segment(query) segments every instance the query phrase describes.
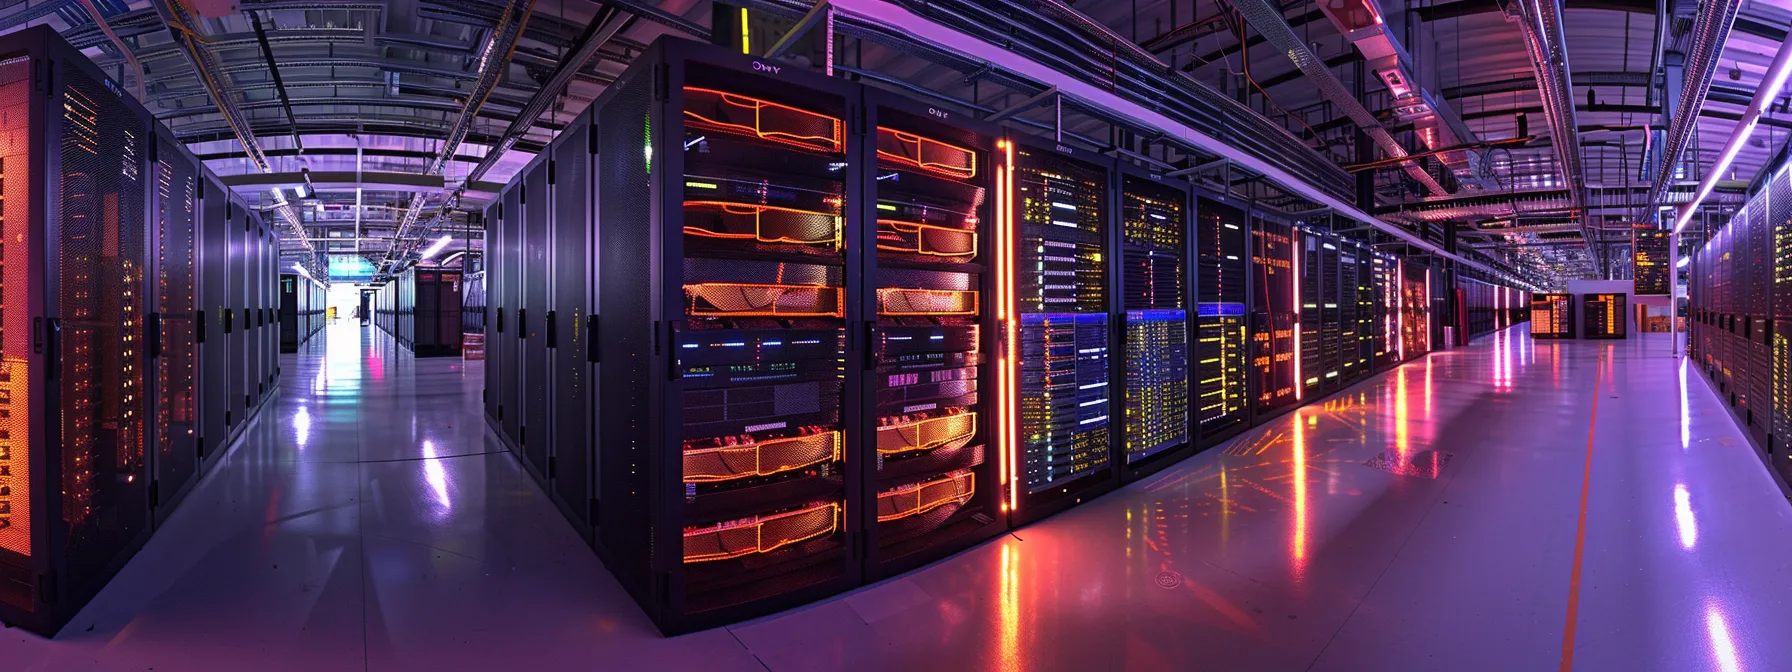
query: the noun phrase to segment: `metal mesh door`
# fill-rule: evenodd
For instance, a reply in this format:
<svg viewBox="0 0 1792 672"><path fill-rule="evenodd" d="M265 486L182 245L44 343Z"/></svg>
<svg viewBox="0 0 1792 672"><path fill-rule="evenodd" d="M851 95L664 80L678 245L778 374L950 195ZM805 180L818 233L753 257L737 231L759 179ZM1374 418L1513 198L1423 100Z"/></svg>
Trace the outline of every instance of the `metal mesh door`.
<svg viewBox="0 0 1792 672"><path fill-rule="evenodd" d="M156 222L157 288L162 332L160 357L156 363L157 401L155 426L158 493L171 493L196 475L197 465L193 443L198 427L198 352L195 337L195 231L197 176L194 165L183 157L177 144L161 139L153 191Z"/></svg>
<svg viewBox="0 0 1792 672"><path fill-rule="evenodd" d="M147 525L146 413L145 270L146 231L143 177L147 127L107 89L77 70L65 70L59 144L61 162L56 193L59 200L56 311L61 321L61 442L61 520L66 526L67 585L80 586L97 577Z"/></svg>

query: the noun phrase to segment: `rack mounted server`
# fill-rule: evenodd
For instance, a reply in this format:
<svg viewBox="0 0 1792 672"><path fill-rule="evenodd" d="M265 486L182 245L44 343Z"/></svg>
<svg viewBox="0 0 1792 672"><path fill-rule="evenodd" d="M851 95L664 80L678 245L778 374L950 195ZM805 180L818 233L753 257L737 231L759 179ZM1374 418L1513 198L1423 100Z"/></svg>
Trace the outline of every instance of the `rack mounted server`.
<svg viewBox="0 0 1792 672"><path fill-rule="evenodd" d="M50 28L36 27L0 37L0 120L0 177L0 359L5 361L0 386L0 621L51 636L107 582L168 515L256 411L277 379L278 329L271 328L277 246L261 221L147 112Z"/></svg>
<svg viewBox="0 0 1792 672"><path fill-rule="evenodd" d="M413 266L404 270L395 278L378 289L373 301L374 324L394 337L395 341L419 357L457 356L461 354L463 327L463 271L458 267Z"/></svg>
<svg viewBox="0 0 1792 672"><path fill-rule="evenodd" d="M1333 241L1330 314L1330 365L1345 382L1422 354L1401 340L1431 334L1431 297L1403 305L1401 290L1427 294L1429 266L1371 252L1314 227L1253 238L1253 223L1275 215L1096 153L1009 137L1003 129L861 85L703 45L667 39L657 42L489 205L484 300L488 328L485 403L488 422L664 632L682 632L772 611L915 568L1141 477L1274 415L1251 400L1268 388L1249 358L1264 352L1288 397L1296 395L1298 235ZM1252 321L1282 325L1279 346L1253 340L1270 334ZM1253 289L1270 288L1280 303L1258 305Z"/></svg>

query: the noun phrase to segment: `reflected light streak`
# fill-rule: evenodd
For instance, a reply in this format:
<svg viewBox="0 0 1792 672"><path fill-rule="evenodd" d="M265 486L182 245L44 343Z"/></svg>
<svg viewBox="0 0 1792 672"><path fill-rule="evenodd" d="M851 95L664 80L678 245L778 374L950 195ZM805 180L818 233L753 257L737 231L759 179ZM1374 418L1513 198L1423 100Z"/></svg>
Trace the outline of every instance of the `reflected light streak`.
<svg viewBox="0 0 1792 672"><path fill-rule="evenodd" d="M311 426L311 418L308 410L308 406L301 405L298 409L294 419L295 440L299 449L304 449L308 443Z"/></svg>
<svg viewBox="0 0 1792 672"><path fill-rule="evenodd" d="M1404 465L1409 456L1410 444L1407 380L1408 367L1400 367L1396 372L1394 393L1395 431L1395 449Z"/></svg>
<svg viewBox="0 0 1792 672"><path fill-rule="evenodd" d="M1001 661L1000 670L1015 670L1022 669L1020 660L1018 588L1017 572L1013 555L1013 546L1011 542L1003 544L1001 552L1001 568L999 582L999 646L998 655Z"/></svg>
<svg viewBox="0 0 1792 672"><path fill-rule="evenodd" d="M1297 416L1292 428L1292 446L1294 521L1290 543L1293 562L1294 580L1298 583L1304 582L1306 570L1308 537L1307 523L1308 518L1307 465L1305 428Z"/></svg>
<svg viewBox="0 0 1792 672"><path fill-rule="evenodd" d="M445 508L451 508L451 501L449 497L445 472L438 458L435 447L431 441L425 440L423 444L423 467L426 481L434 491L440 504Z"/></svg>
<svg viewBox="0 0 1792 672"><path fill-rule="evenodd" d="M1690 496L1684 484L1676 484L1674 491L1674 510L1681 543L1684 549L1691 550L1696 545L1698 533L1696 521L1690 502Z"/></svg>
<svg viewBox="0 0 1792 672"><path fill-rule="evenodd" d="M1690 415L1687 382L1687 359L1681 358L1678 374L1680 397L1680 435L1683 451L1689 449L1690 439Z"/></svg>
<svg viewBox="0 0 1792 672"><path fill-rule="evenodd" d="M1740 672L1741 668L1735 646L1722 613L1715 605L1708 604L1706 610L1706 624L1712 644L1712 650L1720 669L1724 672Z"/></svg>

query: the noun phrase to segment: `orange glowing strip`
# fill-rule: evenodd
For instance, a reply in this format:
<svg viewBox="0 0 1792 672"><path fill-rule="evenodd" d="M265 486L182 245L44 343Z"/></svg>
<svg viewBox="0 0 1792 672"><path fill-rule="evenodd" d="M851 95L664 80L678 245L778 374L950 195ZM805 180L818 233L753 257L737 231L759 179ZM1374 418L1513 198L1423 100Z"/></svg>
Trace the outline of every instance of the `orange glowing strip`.
<svg viewBox="0 0 1792 672"><path fill-rule="evenodd" d="M1292 359L1294 370L1294 388L1296 402L1302 399L1305 382L1302 376L1301 359L1302 336L1300 287L1301 281L1301 247L1299 230L1291 229L1291 293L1294 325L1292 337L1293 344ZM1270 326L1273 345L1273 320Z"/></svg>
<svg viewBox="0 0 1792 672"><path fill-rule="evenodd" d="M799 469L819 463L838 460L840 456L841 432L822 433L769 440L756 443L683 451L683 481L687 483L715 482L770 475Z"/></svg>
<svg viewBox="0 0 1792 672"><path fill-rule="evenodd" d="M913 249L888 245L879 240L877 248L881 250L945 257L974 257L977 253L977 237L975 232L962 229L901 221L897 220L877 219L877 225L887 226L901 233L915 233L921 235ZM961 252L948 251L944 252L927 249L926 240L930 232L934 235L947 234L962 236L969 239L969 250Z"/></svg>
<svg viewBox="0 0 1792 672"><path fill-rule="evenodd" d="M904 288L879 288L877 292L879 314L890 316L973 316L979 313L979 297L976 291L918 289Z"/></svg>
<svg viewBox="0 0 1792 672"><path fill-rule="evenodd" d="M961 504L967 502L974 496L975 488L974 472L968 469L954 472L931 480L899 487L878 494L878 522L885 522L922 514L948 504Z"/></svg>
<svg viewBox="0 0 1792 672"><path fill-rule="evenodd" d="M733 283L698 283L685 285L684 289L690 301L689 314L696 316L844 317L843 297L838 287L821 286ZM784 307L787 302L798 305L788 308ZM700 305L699 301L707 302L708 306ZM832 308L824 309L831 302Z"/></svg>
<svg viewBox="0 0 1792 672"><path fill-rule="evenodd" d="M1014 268L1014 156L1012 142L1003 141L1004 154L1003 164L1008 167L997 190L1005 195L1001 207L1002 233L1000 237L1004 271L1000 276L1005 314L1003 320L1007 354L1004 411L1004 438L1008 469L1009 506L1016 511L1019 507L1019 445L1016 418L1018 368L1018 325L1015 317Z"/></svg>
<svg viewBox="0 0 1792 672"><path fill-rule="evenodd" d="M879 426L876 431L877 453L887 455L929 450L950 446L959 447L966 444L976 433L976 412L940 416L911 422Z"/></svg>
<svg viewBox="0 0 1792 672"><path fill-rule="evenodd" d="M997 333L1002 334L1005 330L1008 308L1007 297L1001 280L1007 276L1005 249L1006 231L1005 225L1006 193L1001 187L1006 174L1006 165L1000 163L996 166L995 213L995 235L997 242L997 253L994 260L994 269L997 278L996 289L996 318L998 326ZM1006 419L1008 414L1007 401L1008 353L1005 341L997 345L996 382L996 441L999 485L1006 486L1009 480ZM1008 143L1004 140L998 143L999 147L1005 149ZM1009 506L1005 501L1002 506L1005 512Z"/></svg>
<svg viewBox="0 0 1792 672"><path fill-rule="evenodd" d="M755 221L755 232L750 234L716 232L690 226L683 227L684 233L695 236L725 239L740 239L768 243L821 244L838 244L840 239L839 215L766 205L732 203L719 201L684 201L684 207L702 210L716 210L726 215L753 216ZM767 212L784 213L802 217L827 218L829 231L825 237L803 238L784 236L767 237L764 233L762 215Z"/></svg>
<svg viewBox="0 0 1792 672"><path fill-rule="evenodd" d="M977 175L975 151L910 133L879 127L877 156L890 161L916 167L926 171L962 179L970 179ZM893 138L897 145L914 147L913 156L885 151L882 146L886 138ZM928 160L929 153L940 156L940 160Z"/></svg>
<svg viewBox="0 0 1792 672"><path fill-rule="evenodd" d="M756 98L705 88L685 87L684 92L689 97L698 100L711 96L719 97L719 104L752 110L754 122L751 126L711 119L688 109L684 111L685 116L698 120L698 126L708 126L719 130L749 135L762 139L812 149L820 149L830 152L840 152L843 144L842 122L836 118ZM830 129L826 135L810 135L789 131L766 130L768 111L774 115L787 114L802 119L806 118L822 122Z"/></svg>
<svg viewBox="0 0 1792 672"><path fill-rule="evenodd" d="M758 553L768 553L789 545L830 534L837 529L840 504L832 502L804 509L775 514L757 516L683 531L683 559L686 564L730 559Z"/></svg>

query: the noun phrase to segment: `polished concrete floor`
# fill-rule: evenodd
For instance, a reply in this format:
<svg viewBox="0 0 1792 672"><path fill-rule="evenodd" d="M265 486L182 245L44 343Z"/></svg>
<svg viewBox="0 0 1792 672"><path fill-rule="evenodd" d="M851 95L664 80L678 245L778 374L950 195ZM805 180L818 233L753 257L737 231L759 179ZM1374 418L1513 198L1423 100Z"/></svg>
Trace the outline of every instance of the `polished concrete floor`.
<svg viewBox="0 0 1792 672"><path fill-rule="evenodd" d="M1619 342L1532 342L1521 327L1415 362L1195 457L1159 475L901 578L776 616L667 640L659 635L479 419L479 363L411 359L376 331L340 323L284 364L284 388L237 446L104 592L53 641L13 629L0 633L0 670L316 670L392 669L811 670L1780 670L1792 665L1792 509L1703 380L1673 357L1664 336Z"/></svg>

